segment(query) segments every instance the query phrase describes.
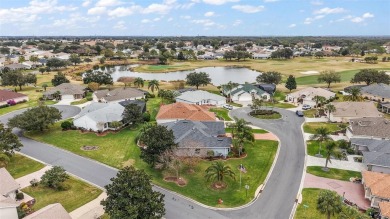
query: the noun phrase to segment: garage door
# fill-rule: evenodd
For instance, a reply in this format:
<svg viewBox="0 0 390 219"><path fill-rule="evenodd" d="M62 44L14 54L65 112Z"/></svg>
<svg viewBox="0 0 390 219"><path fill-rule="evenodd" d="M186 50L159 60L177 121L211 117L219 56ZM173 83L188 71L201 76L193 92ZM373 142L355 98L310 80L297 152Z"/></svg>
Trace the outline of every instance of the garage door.
<svg viewBox="0 0 390 219"><path fill-rule="evenodd" d="M62 100L73 100L73 98L74 100L73 95L63 95L62 98Z"/></svg>

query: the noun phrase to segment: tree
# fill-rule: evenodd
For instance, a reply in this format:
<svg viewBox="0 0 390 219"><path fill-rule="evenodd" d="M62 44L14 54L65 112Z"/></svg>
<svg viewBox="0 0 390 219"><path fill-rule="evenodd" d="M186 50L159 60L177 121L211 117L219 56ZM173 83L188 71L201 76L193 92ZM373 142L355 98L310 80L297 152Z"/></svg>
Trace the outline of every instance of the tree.
<svg viewBox="0 0 390 219"><path fill-rule="evenodd" d="M155 88L157 90L159 90L159 81L157 80L151 80L150 82L149 80L148 89L152 89L150 90L154 93Z"/></svg>
<svg viewBox="0 0 390 219"><path fill-rule="evenodd" d="M19 56L18 59L18 63L22 63L26 61L24 56Z"/></svg>
<svg viewBox="0 0 390 219"><path fill-rule="evenodd" d="M125 88L126 87L128 86L130 87L135 80L135 78L133 77L121 77L116 81L124 83Z"/></svg>
<svg viewBox="0 0 390 219"><path fill-rule="evenodd" d="M329 88L331 83L339 83L341 81L341 77L340 73L336 73L335 71L322 71L318 77L318 82L320 83L324 82L328 84L328 88Z"/></svg>
<svg viewBox="0 0 390 219"><path fill-rule="evenodd" d="M35 131L33 130L42 131L48 128L49 125L53 125L54 123L62 118L61 112L57 108L45 106L37 106L39 107L32 108L27 110L21 114L15 116L9 120L8 125L11 129L12 128L16 127L26 131Z"/></svg>
<svg viewBox="0 0 390 219"><path fill-rule="evenodd" d="M42 88L44 88L45 92L48 86L45 82L43 85L42 83Z"/></svg>
<svg viewBox="0 0 390 219"><path fill-rule="evenodd" d="M126 124L131 124L135 125L141 123L143 120L141 108L136 104L133 103L131 104L126 105L123 114L123 122Z"/></svg>
<svg viewBox="0 0 390 219"><path fill-rule="evenodd" d="M60 68L65 67L69 64L66 60L62 60L57 58L51 58L47 60L46 66L50 68Z"/></svg>
<svg viewBox="0 0 390 219"><path fill-rule="evenodd" d="M36 85L37 81L37 79L36 75L32 73L27 73L29 74L24 75L24 82L27 84L31 84Z"/></svg>
<svg viewBox="0 0 390 219"><path fill-rule="evenodd" d="M51 81L53 86L57 86L63 83L68 83L70 82L62 72L58 72L56 76L55 74L54 77Z"/></svg>
<svg viewBox="0 0 390 219"><path fill-rule="evenodd" d="M159 90L158 94L159 95L157 96L162 98L162 102L163 104L165 99L166 100L169 102L174 102L174 100L175 96L173 91L169 90Z"/></svg>
<svg viewBox="0 0 390 219"><path fill-rule="evenodd" d="M87 71L84 75L83 82L84 84L88 84L92 82L98 83L100 85L112 85L113 83L113 79L110 73L106 72L98 71Z"/></svg>
<svg viewBox="0 0 390 219"><path fill-rule="evenodd" d="M339 215L338 218L339 219L371 219L371 217L365 214L361 213L356 209L353 207L349 206L345 205L347 206L342 206L342 210Z"/></svg>
<svg viewBox="0 0 390 219"><path fill-rule="evenodd" d="M20 142L18 137L13 133L11 128L5 128L3 124L1 122L0 125L0 154L12 155L14 152L15 151L20 151L20 149L23 145Z"/></svg>
<svg viewBox="0 0 390 219"><path fill-rule="evenodd" d="M75 65L81 63L81 59L78 54L74 53L70 55L69 60L69 61Z"/></svg>
<svg viewBox="0 0 390 219"><path fill-rule="evenodd" d="M317 210L321 212L322 214L326 214L327 215L327 219L331 219L331 215L334 215L341 212L342 208L342 204L340 196L335 192L334 191L326 190L322 190L319 194L317 201Z"/></svg>
<svg viewBox="0 0 390 219"><path fill-rule="evenodd" d="M192 72L194 73L189 73L186 77L186 83L191 86L196 86L197 90L199 86L207 86L211 81L209 74L205 73L206 72L202 72L196 73L198 72Z"/></svg>
<svg viewBox="0 0 390 219"><path fill-rule="evenodd" d="M276 85L280 83L282 79L282 77L281 73L273 71L269 72L265 72L256 77L256 81L259 83L263 83L274 84Z"/></svg>
<svg viewBox="0 0 390 219"><path fill-rule="evenodd" d="M9 163L11 160L9 156L9 155L1 153L0 154L0 168L2 167L6 167Z"/></svg>
<svg viewBox="0 0 390 219"><path fill-rule="evenodd" d="M42 75L46 70L46 68L41 67L43 68L39 68L39 71Z"/></svg>
<svg viewBox="0 0 390 219"><path fill-rule="evenodd" d="M107 58L103 57L99 59L100 64L104 64L106 60L106 59ZM99 48L100 48L100 47L99 46Z"/></svg>
<svg viewBox="0 0 390 219"><path fill-rule="evenodd" d="M250 127L248 122L247 122L243 119L239 119L235 117L234 116L235 123L231 123L231 125L229 126L232 130L232 136L234 144L238 150L239 158L241 155L242 149L244 145L244 143L248 142L252 142L254 141L254 137L252 132L252 128Z"/></svg>
<svg viewBox="0 0 390 219"><path fill-rule="evenodd" d="M205 172L206 172L205 177L207 181L213 180L211 181L216 182L223 182L225 177L229 177L235 180L235 174L232 170L230 166L225 165L222 161L217 161L207 168Z"/></svg>
<svg viewBox="0 0 390 219"><path fill-rule="evenodd" d="M164 195L159 192L153 191L151 183L151 177L146 174L143 170L136 170L133 166L123 168L117 173L116 177L111 179L111 184L105 186L107 193L107 198L101 201L101 203L104 207L105 212L113 219L120 219L124 218L135 219L141 219L145 218L152 219L158 219L163 217L165 213L164 202Z"/></svg>
<svg viewBox="0 0 390 219"><path fill-rule="evenodd" d="M228 101L232 102L230 101L232 101L231 98L231 92L233 89L234 88L238 86L240 84L236 83L235 83L231 81L228 82L228 83L222 86L224 89L228 91Z"/></svg>
<svg viewBox="0 0 390 219"><path fill-rule="evenodd" d="M140 140L145 146L141 151L141 157L145 162L149 164L153 167L158 163L158 156L165 151L174 149L176 146L174 139L173 130L168 130L165 126L157 125L158 126L153 126L146 130L147 131L141 135Z"/></svg>
<svg viewBox="0 0 390 219"><path fill-rule="evenodd" d="M343 96L343 100L346 101L359 102L364 100L363 96L361 95L361 91L359 87L353 87L347 91L351 94L349 95Z"/></svg>
<svg viewBox="0 0 390 219"><path fill-rule="evenodd" d="M313 97L313 99L316 103L315 107L317 108L321 106L325 103L326 99L326 98L322 96L317 95Z"/></svg>
<svg viewBox="0 0 390 219"><path fill-rule="evenodd" d="M134 85L138 87L138 88L143 87L144 87L144 80L142 78L138 77L136 79L135 77L134 84Z"/></svg>
<svg viewBox="0 0 390 219"><path fill-rule="evenodd" d="M52 169L48 170L42 175L40 183L45 186L51 188L58 190L62 188L62 184L68 179L69 179L69 175L65 172L65 169L59 166L54 166Z"/></svg>
<svg viewBox="0 0 390 219"><path fill-rule="evenodd" d="M388 75L383 71L379 71L375 69L363 69L354 75L355 76L351 79L351 83L358 83L365 82L367 86L373 83L381 83L390 84L390 76Z"/></svg>
<svg viewBox="0 0 390 219"><path fill-rule="evenodd" d="M342 154L339 149L339 145L334 141L329 141L331 142L327 142L325 146L325 157L326 161L325 165L323 169L325 171L329 171L328 164L328 162L331 163L331 158L334 157L340 159L343 157Z"/></svg>
<svg viewBox="0 0 390 219"><path fill-rule="evenodd" d="M318 127L320 128L316 128L315 131L314 135L313 135L309 138L312 140L316 140L319 144L319 151L317 155L318 156L322 156L321 153L321 144L326 141L331 140L330 135L330 131L325 127Z"/></svg>
<svg viewBox="0 0 390 219"><path fill-rule="evenodd" d="M293 75L289 75L289 76L286 82L285 86L291 93L291 89L292 90L297 88L297 84L294 76Z"/></svg>
<svg viewBox="0 0 390 219"><path fill-rule="evenodd" d="M20 90L22 90L22 85L23 87L26 83L24 75L19 71L7 71L9 72L4 72L2 75L2 86L15 86L15 87L19 86Z"/></svg>
<svg viewBox="0 0 390 219"><path fill-rule="evenodd" d="M326 110L328 114L328 120L330 123L330 115L331 113L336 111L336 110L335 106L331 104L327 104L325 107Z"/></svg>
<svg viewBox="0 0 390 219"><path fill-rule="evenodd" d="M88 88L94 92L98 90L100 86L98 83L94 82L90 82L88 85Z"/></svg>
<svg viewBox="0 0 390 219"><path fill-rule="evenodd" d="M185 60L186 59L182 51L181 50L177 56L177 59L183 61L181 60Z"/></svg>

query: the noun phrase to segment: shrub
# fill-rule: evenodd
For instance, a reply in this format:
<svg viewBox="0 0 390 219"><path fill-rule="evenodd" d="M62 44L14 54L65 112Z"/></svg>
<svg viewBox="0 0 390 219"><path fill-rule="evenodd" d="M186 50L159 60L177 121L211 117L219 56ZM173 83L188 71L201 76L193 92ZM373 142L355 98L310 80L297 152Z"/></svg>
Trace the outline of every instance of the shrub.
<svg viewBox="0 0 390 219"><path fill-rule="evenodd" d="M92 101L94 99L91 97L87 97L86 100L88 101Z"/></svg>
<svg viewBox="0 0 390 219"><path fill-rule="evenodd" d="M16 194L16 198L17 200L21 200L24 199L24 194L21 192L20 192Z"/></svg>
<svg viewBox="0 0 390 219"><path fill-rule="evenodd" d="M73 124L71 121L65 121L61 123L61 128L64 130L68 130L72 128Z"/></svg>
<svg viewBox="0 0 390 219"><path fill-rule="evenodd" d="M146 98L155 98L155 94L152 94L148 92L147 94L146 92Z"/></svg>
<svg viewBox="0 0 390 219"><path fill-rule="evenodd" d="M9 105L7 104L3 105L0 105L0 109L3 108L9 107Z"/></svg>
<svg viewBox="0 0 390 219"><path fill-rule="evenodd" d="M144 112L146 113L143 113L143 121L148 122L150 121L151 117L149 113L148 112Z"/></svg>
<svg viewBox="0 0 390 219"><path fill-rule="evenodd" d="M34 179L31 180L30 183L31 186L34 187L38 186L39 182L38 180L34 178Z"/></svg>
<svg viewBox="0 0 390 219"><path fill-rule="evenodd" d="M11 106L16 105L16 104L15 100L9 100L8 99L7 104Z"/></svg>
<svg viewBox="0 0 390 219"><path fill-rule="evenodd" d="M58 190L63 189L62 184L65 180L69 179L69 175L67 175L65 171L62 167L58 166L54 166L53 168L45 172L43 176L41 178L41 184L47 187L52 188Z"/></svg>

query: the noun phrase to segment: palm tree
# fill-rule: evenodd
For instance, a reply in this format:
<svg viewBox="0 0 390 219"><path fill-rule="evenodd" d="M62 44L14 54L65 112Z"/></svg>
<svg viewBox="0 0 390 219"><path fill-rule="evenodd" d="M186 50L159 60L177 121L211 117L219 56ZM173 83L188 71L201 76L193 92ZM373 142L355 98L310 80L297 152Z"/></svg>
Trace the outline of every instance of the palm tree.
<svg viewBox="0 0 390 219"><path fill-rule="evenodd" d="M330 115L331 113L336 111L336 110L335 106L331 104L327 104L325 107L328 114L328 120L330 123Z"/></svg>
<svg viewBox="0 0 390 219"><path fill-rule="evenodd" d="M222 161L217 161L219 162L214 162L212 165L207 168L205 172L206 172L205 178L209 181L211 180L219 182L223 182L225 176L226 177L231 177L234 181L235 179L235 173L232 171L230 166L225 165Z"/></svg>
<svg viewBox="0 0 390 219"><path fill-rule="evenodd" d="M331 158L332 156L336 158L341 159L343 157L342 154L339 149L339 145L334 141L330 141L332 142L328 142L325 146L325 155L326 161L325 165L323 169L325 171L329 171L329 170L328 166L327 168L328 162L331 163Z"/></svg>
<svg viewBox="0 0 390 219"><path fill-rule="evenodd" d="M314 107L318 108L319 104L322 105L326 100L326 98L322 96L314 96L313 100L314 99L316 103L316 106Z"/></svg>
<svg viewBox="0 0 390 219"><path fill-rule="evenodd" d="M331 139L329 135L330 135L330 131L325 127L320 127L316 129L315 130L315 134L310 137L311 140L316 140L319 144L319 151L317 155L315 155L321 157L321 143L328 140L332 140Z"/></svg>
<svg viewBox="0 0 390 219"><path fill-rule="evenodd" d="M223 86L229 91L228 96L229 103L230 102L232 102L231 97L231 93L232 89L238 86L240 84L236 83L232 82L233 81L229 81L226 85Z"/></svg>
<svg viewBox="0 0 390 219"><path fill-rule="evenodd" d="M361 92L360 88L356 87L352 87L349 91L350 95L347 95L343 97L343 100L346 101L360 102L364 100L365 99L361 96Z"/></svg>
<svg viewBox="0 0 390 219"><path fill-rule="evenodd" d="M159 90L159 84L158 80L152 80L150 81L149 82L148 89L152 89L150 90L154 93L155 88L157 90Z"/></svg>
<svg viewBox="0 0 390 219"><path fill-rule="evenodd" d="M144 80L142 78L138 77L136 79L135 77L134 84L134 85L138 87L138 88L143 87L144 87Z"/></svg>
<svg viewBox="0 0 390 219"><path fill-rule="evenodd" d="M327 219L331 219L331 215L334 215L341 212L342 210L342 204L340 196L335 192L334 191L326 190L322 190L319 194L317 202L317 210L321 212L323 214L327 214Z"/></svg>
<svg viewBox="0 0 390 219"><path fill-rule="evenodd" d="M254 137L252 132L252 128L247 124L250 124L243 119L239 119L236 117L234 117L235 123L233 123L229 126L232 128L232 138L236 140L234 142L237 147L238 147L239 155L240 157L242 149L245 142L252 142L254 141Z"/></svg>

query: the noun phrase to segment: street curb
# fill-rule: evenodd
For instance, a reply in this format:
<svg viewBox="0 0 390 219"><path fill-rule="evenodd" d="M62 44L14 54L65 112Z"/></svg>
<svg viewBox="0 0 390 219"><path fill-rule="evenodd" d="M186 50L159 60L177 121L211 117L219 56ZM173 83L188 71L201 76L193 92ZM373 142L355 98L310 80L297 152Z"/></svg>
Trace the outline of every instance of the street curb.
<svg viewBox="0 0 390 219"><path fill-rule="evenodd" d="M298 201L299 197L301 194L303 187L305 176L306 175L307 161L308 156L307 153L307 144L305 139L304 138L304 134L303 127L305 123L304 121L301 126L301 131L304 143L305 151L305 158L304 163L303 172L299 189L296 198L296 202L295 200L294 205L289 218L292 219L294 218L298 205Z"/></svg>

